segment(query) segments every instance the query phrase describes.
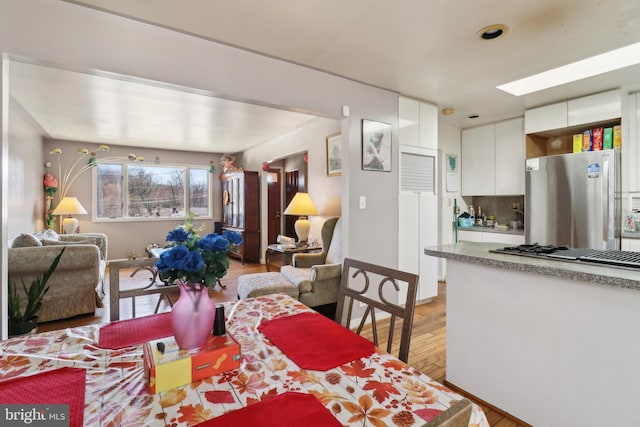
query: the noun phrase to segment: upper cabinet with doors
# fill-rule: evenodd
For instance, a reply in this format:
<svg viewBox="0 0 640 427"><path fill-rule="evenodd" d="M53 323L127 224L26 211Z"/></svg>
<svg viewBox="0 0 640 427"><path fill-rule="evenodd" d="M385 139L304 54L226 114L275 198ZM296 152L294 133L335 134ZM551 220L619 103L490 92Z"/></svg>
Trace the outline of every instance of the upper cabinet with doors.
<svg viewBox="0 0 640 427"><path fill-rule="evenodd" d="M461 160L460 164L461 172L461 189L462 195L495 195L495 125L491 124L462 131L461 140Z"/></svg>
<svg viewBox="0 0 640 427"><path fill-rule="evenodd" d="M603 128L616 126L621 124L622 110L622 98L619 90L613 90L525 111L526 154L527 158L569 153L573 152L573 135L594 128Z"/></svg>
<svg viewBox="0 0 640 427"><path fill-rule="evenodd" d="M418 101L411 98L399 97L399 130L400 144L403 145L437 150L438 124L437 116L439 111L436 106Z"/></svg>
<svg viewBox="0 0 640 427"><path fill-rule="evenodd" d="M495 148L496 152L495 161L495 195L517 195L524 194L525 190L525 149L524 126L524 119L522 117L495 124Z"/></svg>
<svg viewBox="0 0 640 427"><path fill-rule="evenodd" d="M567 101L528 110L525 113L525 133L528 134L556 130L574 126L584 125L609 120L619 119L621 116L621 98L619 90L614 90Z"/></svg>
<svg viewBox="0 0 640 427"><path fill-rule="evenodd" d="M524 122L522 118L514 119L478 127L462 131L461 144L461 189L462 195L519 195L524 194L525 161Z"/></svg>

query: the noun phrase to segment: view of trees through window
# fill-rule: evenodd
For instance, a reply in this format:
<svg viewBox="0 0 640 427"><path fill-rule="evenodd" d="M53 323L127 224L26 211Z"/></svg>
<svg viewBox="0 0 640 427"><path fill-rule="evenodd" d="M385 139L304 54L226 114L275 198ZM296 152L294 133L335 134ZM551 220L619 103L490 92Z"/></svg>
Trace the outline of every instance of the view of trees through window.
<svg viewBox="0 0 640 427"><path fill-rule="evenodd" d="M184 217L188 212L192 212L195 216L209 216L209 183L208 170L203 168L193 168L177 166L154 166L134 164L120 164L102 163L97 166L97 218L119 218Z"/></svg>

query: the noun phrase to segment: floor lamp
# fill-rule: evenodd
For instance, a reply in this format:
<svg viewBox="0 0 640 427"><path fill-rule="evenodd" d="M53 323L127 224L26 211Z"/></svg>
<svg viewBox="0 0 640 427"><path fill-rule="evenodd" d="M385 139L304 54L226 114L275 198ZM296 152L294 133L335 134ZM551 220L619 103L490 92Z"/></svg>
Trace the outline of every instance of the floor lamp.
<svg viewBox="0 0 640 427"><path fill-rule="evenodd" d="M283 213L286 215L295 215L300 216L294 225L295 231L299 241L298 246L306 246L310 228L310 223L306 216L313 215L319 215L316 208L308 193L297 192Z"/></svg>
<svg viewBox="0 0 640 427"><path fill-rule="evenodd" d="M52 215L69 215L61 222L61 230L66 234L74 234L78 228L78 220L71 215L87 214L87 212L76 197L64 197L53 211Z"/></svg>

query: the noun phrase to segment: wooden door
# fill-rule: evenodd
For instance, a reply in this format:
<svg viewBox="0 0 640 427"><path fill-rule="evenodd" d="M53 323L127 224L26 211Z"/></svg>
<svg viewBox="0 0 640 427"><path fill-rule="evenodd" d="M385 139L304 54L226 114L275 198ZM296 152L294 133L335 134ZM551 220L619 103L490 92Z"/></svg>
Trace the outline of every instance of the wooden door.
<svg viewBox="0 0 640 427"><path fill-rule="evenodd" d="M295 195L299 190L299 170L294 170L292 171L287 171L285 175L285 210ZM294 224L298 218L297 216L285 215L285 223L284 234L287 236L296 238L297 236L295 232Z"/></svg>
<svg viewBox="0 0 640 427"><path fill-rule="evenodd" d="M268 220L268 244L277 243L277 237L281 232L281 213L282 209L281 207L282 203L281 196L281 182L268 182L268 209L267 213L268 217L267 222Z"/></svg>

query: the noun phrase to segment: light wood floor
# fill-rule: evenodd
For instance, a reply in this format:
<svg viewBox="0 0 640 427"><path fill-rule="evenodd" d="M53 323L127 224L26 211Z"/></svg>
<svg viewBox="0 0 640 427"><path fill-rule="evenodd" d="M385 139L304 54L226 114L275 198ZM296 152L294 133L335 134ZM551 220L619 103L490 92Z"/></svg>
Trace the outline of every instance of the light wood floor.
<svg viewBox="0 0 640 427"><path fill-rule="evenodd" d="M445 380L446 366L446 286L445 282L439 282L439 296L433 299L430 303L418 305L415 310L414 321L410 351L409 364L442 384ZM211 297L218 302L222 302L237 299L236 285L238 275L267 271L264 265L252 263L243 265L236 260L232 260L230 268L222 283L228 287L222 290L218 287L210 293ZM71 319L40 324L38 328L39 332L91 324L107 323L109 319L108 277L107 276L106 287L105 307L96 310L95 315L81 316ZM474 396L466 396L479 403L485 412L491 426L500 427L512 427L527 426L502 414L500 410L475 399ZM158 295L136 298L136 317L152 314L158 300ZM145 272L139 272L134 278L128 277L133 270L121 270L120 278L121 286L134 286L138 284L148 284L150 275ZM131 300L120 300L120 319L132 318ZM159 312L171 310L169 304L163 301L160 306ZM385 334L384 325L378 334ZM393 349L393 353L397 355L397 350ZM395 335L399 337L399 330Z"/></svg>

